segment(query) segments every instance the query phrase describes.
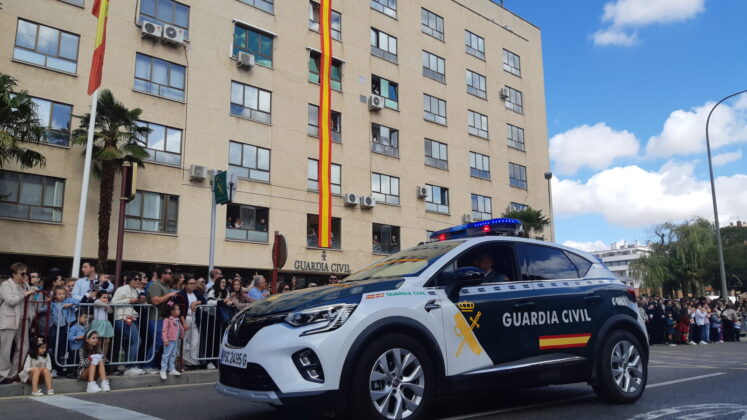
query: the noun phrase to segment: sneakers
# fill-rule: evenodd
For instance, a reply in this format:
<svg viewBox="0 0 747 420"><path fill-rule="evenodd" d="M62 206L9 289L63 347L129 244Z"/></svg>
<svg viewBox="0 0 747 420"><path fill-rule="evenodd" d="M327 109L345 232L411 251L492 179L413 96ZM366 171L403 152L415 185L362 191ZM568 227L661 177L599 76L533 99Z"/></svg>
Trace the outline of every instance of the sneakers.
<svg viewBox="0 0 747 420"><path fill-rule="evenodd" d="M698 344L703 345L709 344L708 343L704 341L700 341L701 342Z"/></svg>
<svg viewBox="0 0 747 420"><path fill-rule="evenodd" d="M91 381L93 382L88 382L86 392L89 393L97 393L103 391L95 381Z"/></svg>
<svg viewBox="0 0 747 420"><path fill-rule="evenodd" d="M103 392L111 392L110 383L108 379L105 379L101 381L101 387L100 387Z"/></svg>
<svg viewBox="0 0 747 420"><path fill-rule="evenodd" d="M145 368L144 371L147 374L154 374L159 373L159 369L148 367L150 368Z"/></svg>
<svg viewBox="0 0 747 420"><path fill-rule="evenodd" d="M32 396L40 396L44 395L42 391L40 390L36 390L31 393Z"/></svg>
<svg viewBox="0 0 747 420"><path fill-rule="evenodd" d="M164 370L160 370L160 377L162 380L166 380L167 378L167 372Z"/></svg>
<svg viewBox="0 0 747 420"><path fill-rule="evenodd" d="M55 390L51 389L47 391L47 395L52 396L50 395L54 395L54 391Z"/></svg>
<svg viewBox="0 0 747 420"><path fill-rule="evenodd" d="M215 365L211 362L207 364L206 368L209 370L214 370L216 369Z"/></svg>
<svg viewBox="0 0 747 420"><path fill-rule="evenodd" d="M670 347L675 347L678 345L674 344L669 344Z"/></svg>
<svg viewBox="0 0 747 420"><path fill-rule="evenodd" d="M51 369L53 370L49 373L51 373L51 377L54 378L58 377L58 373L57 373L56 369Z"/></svg>
<svg viewBox="0 0 747 420"><path fill-rule="evenodd" d="M724 341L723 340L719 340L718 343L723 343Z"/></svg>
<svg viewBox="0 0 747 420"><path fill-rule="evenodd" d="M691 341L687 344L692 345L696 345L698 344L693 341Z"/></svg>
<svg viewBox="0 0 747 420"><path fill-rule="evenodd" d="M175 376L180 376L181 374L182 373L175 369L174 369L167 373L170 375Z"/></svg>
<svg viewBox="0 0 747 420"><path fill-rule="evenodd" d="M145 371L139 368L135 367L132 367L125 370L124 371L124 375L141 375L146 373Z"/></svg>

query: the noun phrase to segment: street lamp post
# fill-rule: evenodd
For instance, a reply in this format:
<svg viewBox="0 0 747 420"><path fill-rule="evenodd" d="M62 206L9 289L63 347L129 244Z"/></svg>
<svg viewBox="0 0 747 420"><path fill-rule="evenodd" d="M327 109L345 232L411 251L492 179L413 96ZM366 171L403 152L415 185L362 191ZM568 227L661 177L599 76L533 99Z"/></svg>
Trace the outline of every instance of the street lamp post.
<svg viewBox="0 0 747 420"><path fill-rule="evenodd" d="M553 173L549 171L545 172L544 176L547 181L548 185L548 193L550 217L551 222L550 237L551 242L555 242L554 229L554 224L553 203L552 198L551 181Z"/></svg>
<svg viewBox="0 0 747 420"><path fill-rule="evenodd" d="M722 298L726 299L728 294L725 271L722 242L721 237L717 205L713 167L709 135L709 125L712 114L719 105L725 101L733 97L741 94L747 92L747 90L741 90L722 99L713 106L708 115L705 130L710 179L714 215L716 234L716 238L719 260L720 273L722 294Z"/></svg>

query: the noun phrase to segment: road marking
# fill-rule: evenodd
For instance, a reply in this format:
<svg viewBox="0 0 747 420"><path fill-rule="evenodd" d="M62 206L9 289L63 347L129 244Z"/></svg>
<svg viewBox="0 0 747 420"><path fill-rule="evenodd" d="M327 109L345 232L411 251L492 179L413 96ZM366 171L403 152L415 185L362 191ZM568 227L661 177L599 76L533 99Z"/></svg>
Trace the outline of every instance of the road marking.
<svg viewBox="0 0 747 420"><path fill-rule="evenodd" d="M213 387L214 383L209 383L204 383L181 384L169 385L164 385L148 386L137 388L115 389L109 393L116 393L136 391L142 391L148 389L155 391L160 389L177 388L200 386L209 386ZM31 395L21 395L19 396L14 396L0 397L0 401L7 400L29 398ZM83 395L91 395L84 391L79 392L64 393L68 396Z"/></svg>
<svg viewBox="0 0 747 420"><path fill-rule="evenodd" d="M95 403L65 396L48 396L39 398L33 398L33 400L42 403L77 412L93 418L104 420L160 420L159 418L150 416L130 410L118 407Z"/></svg>
<svg viewBox="0 0 747 420"><path fill-rule="evenodd" d="M647 388L653 388L685 382L695 380L711 377L723 375L726 373L724 372L718 372L716 373L708 374L692 377L668 381L650 385L647 385Z"/></svg>

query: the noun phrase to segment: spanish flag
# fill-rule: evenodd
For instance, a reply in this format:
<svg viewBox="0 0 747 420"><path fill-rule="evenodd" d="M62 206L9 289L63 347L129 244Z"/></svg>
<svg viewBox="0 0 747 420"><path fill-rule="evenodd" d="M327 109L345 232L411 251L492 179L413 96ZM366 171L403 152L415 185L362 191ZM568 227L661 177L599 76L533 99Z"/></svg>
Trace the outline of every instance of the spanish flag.
<svg viewBox="0 0 747 420"><path fill-rule="evenodd" d="M319 128L320 132L318 169L319 191L318 238L318 245L321 249L330 247L331 233L331 93L330 76L332 53L331 30L331 0L320 0L320 24L321 55L320 60L320 93L319 116Z"/></svg>
<svg viewBox="0 0 747 420"><path fill-rule="evenodd" d="M106 40L106 25L107 21L109 0L95 0L93 7L92 14L98 18L97 31L95 42L88 88L88 94L91 95L95 90L99 88L101 84Z"/></svg>
<svg viewBox="0 0 747 420"><path fill-rule="evenodd" d="M592 336L589 332L584 334L571 334L563 335L541 336L539 338L539 346L540 350L545 350L565 348L585 347Z"/></svg>

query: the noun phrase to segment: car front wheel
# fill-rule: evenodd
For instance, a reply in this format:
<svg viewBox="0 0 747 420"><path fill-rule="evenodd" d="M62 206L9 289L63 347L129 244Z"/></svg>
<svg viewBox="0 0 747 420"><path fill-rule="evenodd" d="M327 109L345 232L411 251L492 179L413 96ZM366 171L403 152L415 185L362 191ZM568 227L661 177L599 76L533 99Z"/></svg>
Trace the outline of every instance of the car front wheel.
<svg viewBox="0 0 747 420"><path fill-rule="evenodd" d="M597 382L594 386L594 390L603 401L611 403L631 403L637 401L644 391L647 381L647 360L641 344L637 338L629 332L624 330L619 330L613 332L606 337L602 346L598 365Z"/></svg>

